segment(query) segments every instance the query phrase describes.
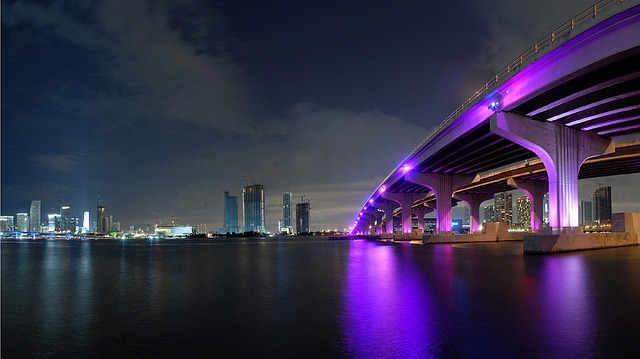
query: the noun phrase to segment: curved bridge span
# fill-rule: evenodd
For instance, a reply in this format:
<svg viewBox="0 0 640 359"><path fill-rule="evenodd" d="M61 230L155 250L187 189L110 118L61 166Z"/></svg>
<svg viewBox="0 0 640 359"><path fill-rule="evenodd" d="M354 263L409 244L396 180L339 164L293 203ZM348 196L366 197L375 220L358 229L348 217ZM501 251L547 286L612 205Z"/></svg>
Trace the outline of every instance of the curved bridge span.
<svg viewBox="0 0 640 359"><path fill-rule="evenodd" d="M549 193L549 225L555 234L563 228L578 226L578 178L596 176L600 168L609 169L609 173L640 173L640 160L627 160L640 152L640 146L620 145L621 141L640 134L640 0L610 0L599 2L581 13L538 42L489 81L413 149L409 154L376 188L357 215L352 233L393 232L393 220L382 220L400 211L403 233L410 233L412 213L422 218L426 212L436 209L436 233L447 234L452 230L452 207L459 199L469 204L472 216L471 231L477 229L477 214L480 203L494 196L489 189L482 193L470 191L479 176L521 163L536 161L541 162L539 175L510 181L510 186L527 192L531 201L532 230L541 231L542 195ZM587 168L587 174L581 174L581 167ZM623 157L615 156L616 152L623 153ZM617 146L625 149L616 151Z"/></svg>

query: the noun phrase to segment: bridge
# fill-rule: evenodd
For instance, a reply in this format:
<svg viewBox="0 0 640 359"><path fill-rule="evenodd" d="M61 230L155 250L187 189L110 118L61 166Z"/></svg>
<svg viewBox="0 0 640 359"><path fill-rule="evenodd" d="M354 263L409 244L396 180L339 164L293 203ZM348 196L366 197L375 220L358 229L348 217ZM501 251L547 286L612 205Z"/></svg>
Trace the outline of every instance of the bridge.
<svg viewBox="0 0 640 359"><path fill-rule="evenodd" d="M637 159L640 147L622 143L640 135L640 0L604 0L585 10L542 39L509 64L476 92L419 143L383 180L364 203L354 223L354 232L366 233L370 225L386 221L385 232L393 231L388 218L400 212L402 233L410 233L412 213L423 219L425 212L436 209L436 233L447 235L452 231L452 208L458 200L468 202L472 216L472 230L477 230L477 214L480 203L493 197L494 192L518 188L529 194L532 210L532 231L541 231L540 212L542 196L548 192L550 232L556 234L579 225L578 179L596 176L600 173L611 175L612 168L620 173L640 173L640 163ZM536 167L535 174L507 176L502 172L499 186L478 185L479 179L502 169L524 164Z"/></svg>

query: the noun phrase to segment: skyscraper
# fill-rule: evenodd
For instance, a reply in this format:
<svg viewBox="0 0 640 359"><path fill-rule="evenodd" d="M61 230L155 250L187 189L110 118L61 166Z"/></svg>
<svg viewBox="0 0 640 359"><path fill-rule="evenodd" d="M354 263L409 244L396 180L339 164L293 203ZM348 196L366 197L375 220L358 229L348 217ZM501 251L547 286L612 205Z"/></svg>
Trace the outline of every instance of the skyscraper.
<svg viewBox="0 0 640 359"><path fill-rule="evenodd" d="M108 231L107 226L107 220L106 207L102 205L98 205L97 208L97 233L99 234L103 234L107 232Z"/></svg>
<svg viewBox="0 0 640 359"><path fill-rule="evenodd" d="M516 204L517 216L517 221L521 229L530 230L531 228L530 200L528 196L521 196L517 198Z"/></svg>
<svg viewBox="0 0 640 359"><path fill-rule="evenodd" d="M309 201L305 201L296 204L296 232L299 234L303 234L310 233L309 217L310 211L310 205Z"/></svg>
<svg viewBox="0 0 640 359"><path fill-rule="evenodd" d="M88 211L84 211L83 222L83 228L82 232L84 233L88 233L90 230L90 212Z"/></svg>
<svg viewBox="0 0 640 359"><path fill-rule="evenodd" d="M237 196L229 196L229 190L225 190L222 192L223 210L223 225L219 232L222 233L239 233L238 218L238 207Z"/></svg>
<svg viewBox="0 0 640 359"><path fill-rule="evenodd" d="M495 205L491 205L483 207L484 217L484 222L489 222L489 223L497 221L496 220L496 216Z"/></svg>
<svg viewBox="0 0 640 359"><path fill-rule="evenodd" d="M29 218L30 222L30 231L40 232L42 223L41 214L41 200L32 200L30 208L30 214Z"/></svg>
<svg viewBox="0 0 640 359"><path fill-rule="evenodd" d="M60 210L60 230L63 232L72 232L76 229L75 228L71 228L71 207L69 206L62 206Z"/></svg>
<svg viewBox="0 0 640 359"><path fill-rule="evenodd" d="M581 222L580 224L584 226L588 226L592 225L593 221L593 202L591 201L582 200L581 203Z"/></svg>
<svg viewBox="0 0 640 359"><path fill-rule="evenodd" d="M283 226L285 227L289 227L292 225L291 222L291 213L292 197L292 193L290 192L286 192L284 193L283 194Z"/></svg>
<svg viewBox="0 0 640 359"><path fill-rule="evenodd" d="M592 198L593 206L593 221L599 224L610 224L612 217L611 194L611 186L602 186L604 187L597 188L593 194Z"/></svg>
<svg viewBox="0 0 640 359"><path fill-rule="evenodd" d="M0 230L3 230L10 231L14 230L14 217L12 216L0 216Z"/></svg>
<svg viewBox="0 0 640 359"><path fill-rule="evenodd" d="M29 230L29 215L26 213L17 213L16 216L16 229L21 232L28 232Z"/></svg>
<svg viewBox="0 0 640 359"><path fill-rule="evenodd" d="M504 192L495 195L494 200L495 209L496 221L506 223L510 225L512 224L513 211L512 194Z"/></svg>
<svg viewBox="0 0 640 359"><path fill-rule="evenodd" d="M265 205L264 186L260 184L256 184L243 187L243 210L244 232L253 232L264 233L266 232L265 219Z"/></svg>

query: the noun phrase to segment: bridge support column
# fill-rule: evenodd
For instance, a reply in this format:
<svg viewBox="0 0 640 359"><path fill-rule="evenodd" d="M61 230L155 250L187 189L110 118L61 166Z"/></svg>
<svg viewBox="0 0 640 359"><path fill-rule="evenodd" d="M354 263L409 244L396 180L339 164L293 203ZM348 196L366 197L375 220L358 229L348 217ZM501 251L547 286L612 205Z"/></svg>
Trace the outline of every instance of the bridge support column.
<svg viewBox="0 0 640 359"><path fill-rule="evenodd" d="M364 212L368 215L373 216L373 220L374 226L372 233L373 234L379 234L381 233L382 225L382 220L384 213L377 210L377 208L369 208Z"/></svg>
<svg viewBox="0 0 640 359"><path fill-rule="evenodd" d="M365 234L370 235L371 235L375 234L376 228L375 223L376 217L372 214L368 213L364 213L362 217L362 218L368 222L369 223L365 225Z"/></svg>
<svg viewBox="0 0 640 359"><path fill-rule="evenodd" d="M481 203L494 197L494 194L468 193L455 193L454 197L465 202L469 206L470 212L470 226L469 233L478 232L479 228L480 220L479 213L480 215L480 207Z"/></svg>
<svg viewBox="0 0 640 359"><path fill-rule="evenodd" d="M538 181L509 178L506 183L512 187L522 190L529 196L531 208L530 207L531 232L542 232L543 207L543 200L544 194L549 190L549 185L547 181Z"/></svg>
<svg viewBox="0 0 640 359"><path fill-rule="evenodd" d="M423 232L424 232L424 218L425 214L429 212L431 208L423 206L413 208L412 211L417 217L418 221L418 229Z"/></svg>
<svg viewBox="0 0 640 359"><path fill-rule="evenodd" d="M407 173L404 177L405 181L412 182L426 187L433 191L436 197L436 232L440 234L447 234L452 232L452 195L454 190L462 186L471 182L474 176L466 175L447 174L435 173Z"/></svg>
<svg viewBox="0 0 640 359"><path fill-rule="evenodd" d="M384 212L386 219L385 218L384 232L382 233L391 234L393 233L393 214L394 210L399 206L396 203L388 202L384 203L382 203L376 204L378 208L382 210Z"/></svg>
<svg viewBox="0 0 640 359"><path fill-rule="evenodd" d="M415 201L424 197L427 193L396 193L384 192L381 196L387 199L392 200L400 204L401 208L401 215L402 233L411 233L412 227L411 218L412 210L412 206Z"/></svg>
<svg viewBox="0 0 640 359"><path fill-rule="evenodd" d="M615 150L615 145L612 141L601 138L594 134L571 129L559 123L543 122L531 119L526 117L504 112L498 112L491 117L491 131L534 152L544 163L548 175L549 199L549 224L554 233L559 233L565 227L577 227L579 223L579 216L578 175L581 164L590 157L609 153Z"/></svg>

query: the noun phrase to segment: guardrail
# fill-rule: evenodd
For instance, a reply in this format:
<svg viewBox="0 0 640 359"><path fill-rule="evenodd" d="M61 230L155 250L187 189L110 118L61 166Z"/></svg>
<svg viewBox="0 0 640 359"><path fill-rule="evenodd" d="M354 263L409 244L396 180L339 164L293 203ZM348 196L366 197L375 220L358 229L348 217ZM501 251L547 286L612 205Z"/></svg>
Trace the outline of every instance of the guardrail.
<svg viewBox="0 0 640 359"><path fill-rule="evenodd" d="M615 6L624 3L628 3L639 2L636 0L602 0L581 12L570 20L560 26L537 42L496 74L492 79L488 81L476 91L437 126L405 157L396 170L400 167L436 135L472 105L476 104L486 94L515 74L523 67L532 63L542 56L548 53L553 49L572 38L571 34L575 32L578 28L582 28L586 22L592 26L607 18L610 10ZM578 31L573 35L576 35L582 31Z"/></svg>

